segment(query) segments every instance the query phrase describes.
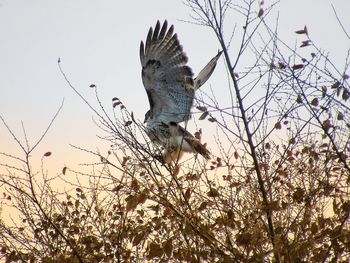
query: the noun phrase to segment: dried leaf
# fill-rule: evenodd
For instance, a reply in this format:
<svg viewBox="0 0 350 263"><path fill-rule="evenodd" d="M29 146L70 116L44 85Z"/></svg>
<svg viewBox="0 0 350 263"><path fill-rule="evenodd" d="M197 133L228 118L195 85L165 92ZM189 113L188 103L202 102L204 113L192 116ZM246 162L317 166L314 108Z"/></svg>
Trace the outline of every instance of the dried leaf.
<svg viewBox="0 0 350 263"><path fill-rule="evenodd" d="M179 174L180 169L179 165L176 165L173 170L173 175L175 176Z"/></svg>
<svg viewBox="0 0 350 263"><path fill-rule="evenodd" d="M236 235L236 241L239 246L244 246L249 245L249 244L252 240L252 234L247 231L244 232Z"/></svg>
<svg viewBox="0 0 350 263"><path fill-rule="evenodd" d="M128 121L125 123L125 127L130 126L132 123L132 121Z"/></svg>
<svg viewBox="0 0 350 263"><path fill-rule="evenodd" d="M260 8L258 13L258 17L259 17L263 16L264 12L263 8Z"/></svg>
<svg viewBox="0 0 350 263"><path fill-rule="evenodd" d="M278 130L282 128L282 126L280 122L277 122L274 126L274 128Z"/></svg>
<svg viewBox="0 0 350 263"><path fill-rule="evenodd" d="M47 152L46 153L45 152L43 156L45 157L47 157L51 156L52 153L51 152Z"/></svg>
<svg viewBox="0 0 350 263"><path fill-rule="evenodd" d="M322 126L325 131L328 132L329 130L332 126L331 122L328 118L327 120L323 121Z"/></svg>
<svg viewBox="0 0 350 263"><path fill-rule="evenodd" d="M340 85L341 83L338 81L337 81L330 87L333 89L337 89Z"/></svg>
<svg viewBox="0 0 350 263"><path fill-rule="evenodd" d="M347 101L348 100L350 96L350 92L349 92L345 89L343 89L342 98L343 100Z"/></svg>
<svg viewBox="0 0 350 263"><path fill-rule="evenodd" d="M204 210L204 208L205 210L208 204L209 203L205 201L201 203L198 209L200 211Z"/></svg>
<svg viewBox="0 0 350 263"><path fill-rule="evenodd" d="M207 195L210 197L218 197L220 195L218 190L214 188L210 188L209 192L207 192Z"/></svg>
<svg viewBox="0 0 350 263"><path fill-rule="evenodd" d="M95 84L92 84L88 87L93 88L97 87L96 86Z"/></svg>
<svg viewBox="0 0 350 263"><path fill-rule="evenodd" d="M137 196L137 200L138 204L143 204L147 199L147 194L144 192L143 192Z"/></svg>
<svg viewBox="0 0 350 263"><path fill-rule="evenodd" d="M300 47L301 48L306 47L311 45L311 41L309 40L305 40L307 41L302 41L302 43Z"/></svg>
<svg viewBox="0 0 350 263"><path fill-rule="evenodd" d="M137 206L138 205L137 196L131 195L129 196L125 199L126 203L126 210L129 211L134 210Z"/></svg>
<svg viewBox="0 0 350 263"><path fill-rule="evenodd" d="M302 104L302 96L299 94L298 94L296 102L300 104L301 102Z"/></svg>
<svg viewBox="0 0 350 263"><path fill-rule="evenodd" d="M207 112L203 112L199 118L199 120L203 120L207 117L209 113L206 111Z"/></svg>
<svg viewBox="0 0 350 263"><path fill-rule="evenodd" d="M114 108L122 103L119 101L113 103L113 108Z"/></svg>
<svg viewBox="0 0 350 263"><path fill-rule="evenodd" d="M134 247L135 246L136 246L140 244L140 243L144 238L146 234L146 232L142 231L139 232L139 233L135 235L132 242Z"/></svg>
<svg viewBox="0 0 350 263"><path fill-rule="evenodd" d="M304 190L302 188L298 187L297 187L293 194L293 200L297 202L297 203L301 203L303 200L304 194Z"/></svg>
<svg viewBox="0 0 350 263"><path fill-rule="evenodd" d="M197 130L194 135L196 139L201 140L201 137L202 131L200 128L198 132Z"/></svg>
<svg viewBox="0 0 350 263"><path fill-rule="evenodd" d="M163 249L167 257L170 258L172 254L173 250L173 246L172 241L170 238L169 240L167 240L163 246Z"/></svg>
<svg viewBox="0 0 350 263"><path fill-rule="evenodd" d="M151 244L150 242L149 248L149 252L147 257L148 259L152 259L156 257L161 257L163 254L163 250L160 245L152 242Z"/></svg>
<svg viewBox="0 0 350 263"><path fill-rule="evenodd" d="M212 117L211 117L207 119L208 121L212 122L216 122L216 119Z"/></svg>
<svg viewBox="0 0 350 263"><path fill-rule="evenodd" d="M140 187L137 179L133 179L131 183L131 189L134 191L138 191Z"/></svg>
<svg viewBox="0 0 350 263"><path fill-rule="evenodd" d="M296 64L292 66L293 71L294 70L298 70L303 68L305 66L302 64Z"/></svg>
<svg viewBox="0 0 350 263"><path fill-rule="evenodd" d="M185 193L184 195L187 201L188 200L189 200L191 196L191 190L192 189L188 188Z"/></svg>
<svg viewBox="0 0 350 263"><path fill-rule="evenodd" d="M308 32L307 28L305 25L304 29L295 31L296 34L306 34L307 36Z"/></svg>
<svg viewBox="0 0 350 263"><path fill-rule="evenodd" d="M128 156L123 156L123 160L121 164L123 167L125 166L128 160L130 160L130 157Z"/></svg>
<svg viewBox="0 0 350 263"><path fill-rule="evenodd" d="M318 107L319 103L318 98L314 98L311 102L311 105L316 107L317 105Z"/></svg>
<svg viewBox="0 0 350 263"><path fill-rule="evenodd" d="M337 116L337 120L344 120L344 114L340 112L339 112Z"/></svg>
<svg viewBox="0 0 350 263"><path fill-rule="evenodd" d="M206 112L207 110L208 109L204 106L197 106L196 108L201 111Z"/></svg>
<svg viewBox="0 0 350 263"><path fill-rule="evenodd" d="M134 123L136 123L136 121L135 121L133 112L131 112L131 118Z"/></svg>
<svg viewBox="0 0 350 263"><path fill-rule="evenodd" d="M64 167L62 170L62 174L65 175L66 173L67 167Z"/></svg>
<svg viewBox="0 0 350 263"><path fill-rule="evenodd" d="M285 69L287 67L286 64L285 64L281 62L278 63L280 69Z"/></svg>
<svg viewBox="0 0 350 263"><path fill-rule="evenodd" d="M326 86L322 86L322 98L325 98L327 94L327 87Z"/></svg>

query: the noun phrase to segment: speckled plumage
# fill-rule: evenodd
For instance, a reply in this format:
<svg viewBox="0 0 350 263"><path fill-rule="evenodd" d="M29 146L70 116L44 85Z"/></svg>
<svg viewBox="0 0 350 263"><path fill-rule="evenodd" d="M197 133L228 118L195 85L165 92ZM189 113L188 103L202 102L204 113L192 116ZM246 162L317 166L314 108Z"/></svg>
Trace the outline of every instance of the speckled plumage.
<svg viewBox="0 0 350 263"><path fill-rule="evenodd" d="M153 143L159 144L164 147L164 160L168 162L178 159L184 151L187 152L199 153L206 158L210 158L209 152L204 145L186 130L177 123L189 120L191 116L191 109L196 91L211 75L221 54L221 51L207 64L194 80L191 68L187 64L188 59L184 52L182 47L179 42L173 26L168 29L167 20L161 25L158 20L154 30L150 27L145 43L141 41L140 48L140 57L142 68L142 79L150 104L150 110L146 113L145 120L147 128L147 133Z"/></svg>

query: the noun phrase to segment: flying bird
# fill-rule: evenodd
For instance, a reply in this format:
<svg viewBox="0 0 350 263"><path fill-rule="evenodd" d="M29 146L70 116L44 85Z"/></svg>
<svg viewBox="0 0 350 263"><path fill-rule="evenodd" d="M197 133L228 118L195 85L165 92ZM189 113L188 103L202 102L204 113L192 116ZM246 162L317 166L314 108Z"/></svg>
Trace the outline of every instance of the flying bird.
<svg viewBox="0 0 350 263"><path fill-rule="evenodd" d="M193 74L191 69L187 64L188 59L182 48L172 25L168 28L168 24L166 19L162 26L158 20L154 29L150 27L145 43L141 40L140 49L140 57L142 68L142 79L148 98L150 106L150 110L145 114L146 132L152 142L163 147L163 160L167 163L180 159L184 152L198 153L210 160L210 153L200 141L178 123L187 122L191 116L191 109L195 95L195 91L203 85L208 79L214 70L217 62L222 52L220 52L213 58L209 62L200 72L196 78L193 78Z"/></svg>

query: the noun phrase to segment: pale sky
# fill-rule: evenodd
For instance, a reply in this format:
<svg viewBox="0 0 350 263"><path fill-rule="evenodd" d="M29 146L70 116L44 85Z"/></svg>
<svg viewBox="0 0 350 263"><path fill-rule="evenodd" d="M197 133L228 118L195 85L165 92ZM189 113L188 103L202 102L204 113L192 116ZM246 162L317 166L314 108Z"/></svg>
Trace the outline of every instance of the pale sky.
<svg viewBox="0 0 350 263"><path fill-rule="evenodd" d="M88 87L93 83L99 87L99 94L104 104L109 107L112 98L118 96L130 110L135 113L136 118L143 120L144 113L150 107L140 78L139 46L140 40L145 39L149 26L154 26L157 20L167 19L169 23L174 25L180 41L189 58L189 64L196 74L218 50L219 45L210 29L179 21L189 19L190 10L181 1L169 0L127 1L105 0L101 1L83 0L0 0L0 113L17 134L21 135L21 120L23 120L30 140L34 142L45 128L64 98L65 102L63 109L37 153L40 158L44 151L52 151L54 164L61 167L83 161L86 156L68 147L70 143L93 150L98 148L107 149L108 145L95 137L96 133L103 134L99 132L92 120L93 114L65 83L57 67L57 57L61 58L62 66L73 85L90 101L94 102L94 90ZM342 67L347 50L350 46L349 40L344 37L331 8L331 2L335 7L345 27L350 31L350 0L283 0L275 10L279 11L280 23L280 37L293 46L299 38L293 32L307 25L311 36L321 48L329 51L332 58ZM203 88L208 90L210 86L217 91L216 97L225 96L222 87L227 86L224 63L221 59L213 76ZM0 151L16 153L12 139L0 124ZM233 25L237 22L234 17L229 17ZM265 5L270 3L266 0Z"/></svg>

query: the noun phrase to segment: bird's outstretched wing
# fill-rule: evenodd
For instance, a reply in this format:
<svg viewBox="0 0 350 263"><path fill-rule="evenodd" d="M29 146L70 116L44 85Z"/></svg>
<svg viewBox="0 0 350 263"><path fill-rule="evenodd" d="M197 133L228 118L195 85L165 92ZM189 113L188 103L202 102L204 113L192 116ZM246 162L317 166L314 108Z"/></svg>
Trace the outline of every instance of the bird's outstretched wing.
<svg viewBox="0 0 350 263"><path fill-rule="evenodd" d="M191 68L186 65L188 60L174 32L174 27L167 28L167 21L165 21L161 27L158 21L154 30L150 27L145 44L141 40L140 49L140 58L142 66L142 80L147 93L150 105L150 113L153 119L157 119L160 122L173 122L178 123L190 119L190 110L194 100L193 74Z"/></svg>
<svg viewBox="0 0 350 263"><path fill-rule="evenodd" d="M196 90L202 86L209 78L212 74L216 66L217 62L220 57L222 53L222 51L219 51L217 55L211 59L205 67L200 71L198 75L194 80L194 89Z"/></svg>

